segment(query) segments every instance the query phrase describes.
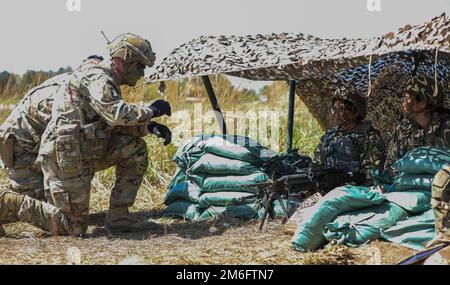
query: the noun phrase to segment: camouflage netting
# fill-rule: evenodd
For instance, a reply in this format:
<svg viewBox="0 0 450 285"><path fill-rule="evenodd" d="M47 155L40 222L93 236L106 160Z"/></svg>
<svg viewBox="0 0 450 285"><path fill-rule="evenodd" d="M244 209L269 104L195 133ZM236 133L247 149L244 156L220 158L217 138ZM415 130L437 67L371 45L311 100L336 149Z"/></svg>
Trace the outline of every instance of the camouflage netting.
<svg viewBox="0 0 450 285"><path fill-rule="evenodd" d="M330 115L330 98L335 87L342 84L351 85L367 95L371 85L371 91L368 100L368 118L372 120L375 126L382 131L385 140L390 139L390 131L400 109L402 87L408 78L414 73L424 73L434 77L435 59L437 54L437 78L443 86L446 96L445 107L450 108L450 34L450 19L443 14L422 25L412 26L408 25L402 28L398 32L368 39L322 39L308 35L287 33L250 36L203 36L177 48L157 67L155 72L148 78L148 82L160 81L215 74L225 74L255 80L295 80L299 83L297 93L315 116L323 128L328 128L333 124Z"/></svg>

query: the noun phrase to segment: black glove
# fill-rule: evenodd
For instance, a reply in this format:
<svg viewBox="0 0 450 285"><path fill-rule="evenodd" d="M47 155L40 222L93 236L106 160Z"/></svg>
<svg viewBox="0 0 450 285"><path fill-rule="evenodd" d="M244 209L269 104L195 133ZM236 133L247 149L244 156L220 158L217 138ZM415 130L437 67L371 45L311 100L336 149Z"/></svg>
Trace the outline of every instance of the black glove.
<svg viewBox="0 0 450 285"><path fill-rule="evenodd" d="M160 117L164 115L171 116L171 107L169 103L167 101L159 99L160 100L156 100L149 108L153 111L154 117Z"/></svg>
<svg viewBox="0 0 450 285"><path fill-rule="evenodd" d="M160 124L159 124L155 122L151 122L148 126L148 128L149 132L155 135L160 138L164 138L165 139L164 144L166 146L171 143L172 138L172 134L170 130L167 126Z"/></svg>

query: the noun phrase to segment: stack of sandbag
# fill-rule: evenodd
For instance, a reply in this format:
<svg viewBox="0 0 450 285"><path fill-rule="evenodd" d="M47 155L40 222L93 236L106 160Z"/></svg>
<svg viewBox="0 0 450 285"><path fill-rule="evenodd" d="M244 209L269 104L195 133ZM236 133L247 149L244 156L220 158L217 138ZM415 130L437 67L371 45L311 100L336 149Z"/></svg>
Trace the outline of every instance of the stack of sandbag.
<svg viewBox="0 0 450 285"><path fill-rule="evenodd" d="M389 190L392 191L419 190L431 191L432 183L433 179L437 172L445 166L450 160L450 152L448 149L432 147L419 147L409 152L391 166L396 174L392 186Z"/></svg>
<svg viewBox="0 0 450 285"><path fill-rule="evenodd" d="M237 218L253 218L257 216L256 193L258 188L242 186L268 181L269 177L262 171L263 164L276 156L276 153L264 147L255 141L248 138L239 136L203 135L190 140L180 147L174 157L177 167L174 177L169 185L167 194L164 203L168 206L164 214L170 216L180 217L190 220L204 220L226 214Z"/></svg>
<svg viewBox="0 0 450 285"><path fill-rule="evenodd" d="M390 191L383 194L374 187L366 187L346 186L333 190L312 207L299 224L292 242L295 249L302 251L313 250L330 241L351 246L358 246L378 238L383 238L414 249L423 249L424 244L433 238L434 222L431 217L432 213L430 209L431 186L433 177L444 165L450 161L450 153L448 149L422 147L411 151L396 162L393 167L397 175L391 178L380 174L373 180L383 182L383 186Z"/></svg>

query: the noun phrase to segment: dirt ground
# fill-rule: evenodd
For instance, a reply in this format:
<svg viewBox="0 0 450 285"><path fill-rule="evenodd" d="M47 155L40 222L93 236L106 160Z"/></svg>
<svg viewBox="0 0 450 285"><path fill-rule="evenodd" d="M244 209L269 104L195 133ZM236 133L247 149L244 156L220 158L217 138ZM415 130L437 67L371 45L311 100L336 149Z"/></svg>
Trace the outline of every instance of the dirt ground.
<svg viewBox="0 0 450 285"><path fill-rule="evenodd" d="M274 264L289 265L308 265L335 264L341 265L364 264L394 264L415 251L388 242L376 241L359 248L349 248L345 246L335 245L313 252L301 253L292 249L290 243L292 236L283 234L281 220L270 221L265 233L258 232L258 221L242 221L231 218L225 218L209 222L193 223L163 218L161 209L154 212L134 213L141 218L152 219L155 223L155 229L149 232L121 235L108 235L103 228L104 213L92 214L87 238L53 237L31 226L22 223L5 225L7 236L0 239L0 264L167 264L190 265L194 264L241 265L270 265Z"/></svg>

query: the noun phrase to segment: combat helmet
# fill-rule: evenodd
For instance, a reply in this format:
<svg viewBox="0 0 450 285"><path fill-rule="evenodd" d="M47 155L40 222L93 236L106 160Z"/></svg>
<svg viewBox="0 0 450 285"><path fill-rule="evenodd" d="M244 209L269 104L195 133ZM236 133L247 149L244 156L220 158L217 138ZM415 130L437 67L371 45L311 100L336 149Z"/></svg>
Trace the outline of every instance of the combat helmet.
<svg viewBox="0 0 450 285"><path fill-rule="evenodd" d="M411 95L418 96L421 100L425 100L428 103L433 107L437 107L443 104L444 97L443 94L442 86L432 78L424 75L417 75L407 81L404 88L404 93L410 93Z"/></svg>
<svg viewBox="0 0 450 285"><path fill-rule="evenodd" d="M355 90L345 86L339 86L335 91L332 98L331 103L333 106L337 99L342 99L351 103L352 103L355 108L356 111L360 114L361 120L364 120L367 114L367 102L365 98L358 92Z"/></svg>
<svg viewBox="0 0 450 285"><path fill-rule="evenodd" d="M139 36L129 33L124 34L120 35L112 41L108 43L108 47L111 58L117 57L122 58L126 62L139 61L149 67L154 65L155 58L155 54L152 49L150 42L146 40Z"/></svg>

